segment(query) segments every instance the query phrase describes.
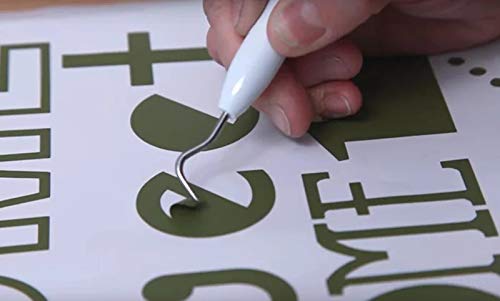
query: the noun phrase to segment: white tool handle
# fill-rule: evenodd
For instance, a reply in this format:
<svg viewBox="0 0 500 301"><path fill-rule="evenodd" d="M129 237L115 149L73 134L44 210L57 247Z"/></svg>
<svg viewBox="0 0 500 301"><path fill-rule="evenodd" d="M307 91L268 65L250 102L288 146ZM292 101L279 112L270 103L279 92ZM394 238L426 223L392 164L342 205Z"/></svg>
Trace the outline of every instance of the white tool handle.
<svg viewBox="0 0 500 301"><path fill-rule="evenodd" d="M270 0L266 8L245 39L235 56L228 70L219 102L219 108L228 114L230 119L234 121L251 106L251 105L262 93L269 85L280 68L285 58L276 52L272 47L269 41L267 33L267 26L269 18L273 9L279 0Z"/></svg>

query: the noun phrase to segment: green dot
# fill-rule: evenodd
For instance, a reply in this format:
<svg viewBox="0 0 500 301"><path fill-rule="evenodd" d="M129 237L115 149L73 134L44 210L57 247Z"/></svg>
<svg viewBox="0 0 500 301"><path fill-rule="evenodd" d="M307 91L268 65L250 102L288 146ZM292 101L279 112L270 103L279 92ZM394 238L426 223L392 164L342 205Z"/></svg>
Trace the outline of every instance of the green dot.
<svg viewBox="0 0 500 301"><path fill-rule="evenodd" d="M450 65L457 66L461 65L465 63L465 60L463 58L459 57L453 57L449 59L448 62Z"/></svg>
<svg viewBox="0 0 500 301"><path fill-rule="evenodd" d="M500 78L494 78L494 79L490 81L492 82L490 82L492 86L496 87L500 87Z"/></svg>
<svg viewBox="0 0 500 301"><path fill-rule="evenodd" d="M484 68L480 67L476 67L470 70L470 74L474 75L475 76L481 76L485 74L486 74L487 70Z"/></svg>

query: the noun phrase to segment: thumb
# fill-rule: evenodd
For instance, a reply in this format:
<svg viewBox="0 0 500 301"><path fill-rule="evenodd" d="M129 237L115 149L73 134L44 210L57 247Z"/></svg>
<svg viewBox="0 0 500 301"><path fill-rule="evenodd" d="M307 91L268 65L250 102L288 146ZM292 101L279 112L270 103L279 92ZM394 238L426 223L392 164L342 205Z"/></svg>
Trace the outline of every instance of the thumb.
<svg viewBox="0 0 500 301"><path fill-rule="evenodd" d="M373 15L379 13L391 0L281 0L275 8L271 16L268 26L268 34L274 48L283 55L290 57L302 56L320 49L340 39L354 30Z"/></svg>

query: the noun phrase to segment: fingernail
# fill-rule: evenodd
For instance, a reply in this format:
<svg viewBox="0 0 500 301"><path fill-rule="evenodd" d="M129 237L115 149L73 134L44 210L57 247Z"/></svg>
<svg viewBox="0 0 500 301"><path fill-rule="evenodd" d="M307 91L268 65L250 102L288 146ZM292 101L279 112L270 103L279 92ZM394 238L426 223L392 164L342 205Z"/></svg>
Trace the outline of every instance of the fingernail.
<svg viewBox="0 0 500 301"><path fill-rule="evenodd" d="M348 98L341 94L335 93L326 96L323 100L323 110L320 115L324 117L329 119L346 117L352 115L352 108L348 99Z"/></svg>
<svg viewBox="0 0 500 301"><path fill-rule="evenodd" d="M239 23L241 16L241 15L243 8L244 0L233 0L233 5L232 9L233 17L233 24L236 28Z"/></svg>
<svg viewBox="0 0 500 301"><path fill-rule="evenodd" d="M314 3L308 0L296 0L292 1L278 12L278 18L271 21L273 22L272 27L282 41L290 47L295 48L299 46L311 44L320 38L325 34L326 30L322 23L320 12Z"/></svg>
<svg viewBox="0 0 500 301"><path fill-rule="evenodd" d="M290 123L287 116L286 116L285 112L280 106L275 104L272 104L265 110L276 127L286 135L289 136L291 135L291 128Z"/></svg>

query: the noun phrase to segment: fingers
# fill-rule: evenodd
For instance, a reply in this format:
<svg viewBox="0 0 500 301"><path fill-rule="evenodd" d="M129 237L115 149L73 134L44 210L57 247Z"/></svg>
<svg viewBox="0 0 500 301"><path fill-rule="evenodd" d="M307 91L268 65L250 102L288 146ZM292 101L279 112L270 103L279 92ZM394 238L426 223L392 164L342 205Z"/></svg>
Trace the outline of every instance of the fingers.
<svg viewBox="0 0 500 301"><path fill-rule="evenodd" d="M242 42L242 37L235 31L233 19L236 12L235 1L231 0L204 0L204 9L211 27L207 35L207 45L210 55L218 62L225 66L228 66Z"/></svg>
<svg viewBox="0 0 500 301"><path fill-rule="evenodd" d="M342 40L320 50L299 58L292 60L292 64L298 80L305 86L308 87L333 80L346 80L351 79L358 74L362 66L363 57L360 50L352 43L346 40Z"/></svg>
<svg viewBox="0 0 500 301"><path fill-rule="evenodd" d="M309 89L308 92L313 105L316 116L321 120L325 120L350 116L358 112L362 104L362 98L360 90L350 81L333 81L321 84Z"/></svg>
<svg viewBox="0 0 500 301"><path fill-rule="evenodd" d="M208 50L212 57L224 66L228 66L240 44L244 36L246 35L262 12L268 1L266 0L204 0L203 4L204 10L211 27L207 37Z"/></svg>
<svg viewBox="0 0 500 301"><path fill-rule="evenodd" d="M289 66L285 65L268 89L264 93L255 103L254 107L268 115L276 126L286 135L292 137L299 137L305 134L309 128L312 121L316 121L327 120L335 118L341 118L353 115L358 112L362 104L362 98L360 90L350 81L331 81L322 83L306 90L297 79Z"/></svg>
<svg viewBox="0 0 500 301"><path fill-rule="evenodd" d="M267 90L263 94L255 103L254 107L269 116L273 123L286 135L292 137L299 137L306 133L313 119L326 119L343 117L356 113L361 104L361 96L358 89L349 81L337 81L350 79L356 75L361 67L362 59L360 52L351 42L341 40L337 43L303 57L287 61ZM207 35L207 44L211 56L222 65L229 66L243 39L242 34L246 34L267 1L244 1L240 2L235 0L205 0L204 7L211 27Z"/></svg>
<svg viewBox="0 0 500 301"><path fill-rule="evenodd" d="M274 124L286 135L292 137L299 137L306 133L315 114L314 108L306 91L295 77L291 69L288 65L284 65L272 83L259 99L254 103L254 107L268 115Z"/></svg>
<svg viewBox="0 0 500 301"><path fill-rule="evenodd" d="M249 31L263 11L268 1L266 0L235 0L235 14L234 25L237 32L242 36L246 36Z"/></svg>
<svg viewBox="0 0 500 301"><path fill-rule="evenodd" d="M217 27L222 24L227 23L231 19L234 14L234 10L233 5L234 1L230 0L203 0L203 8L209 22L211 26Z"/></svg>
<svg viewBox="0 0 500 301"><path fill-rule="evenodd" d="M231 24L236 32L241 36L245 36L249 31L263 11L269 0L204 0L203 3L204 11L208 18L208 20L211 26L216 26L222 22Z"/></svg>
<svg viewBox="0 0 500 301"><path fill-rule="evenodd" d="M208 29L206 41L207 47L209 54L219 65L223 65L219 57L217 45L217 33L212 27Z"/></svg>
<svg viewBox="0 0 500 301"><path fill-rule="evenodd" d="M301 84L295 77L291 68L285 64L276 77L270 86L255 103L254 107L268 115L277 128L279 128L285 135L293 137L298 137L303 135L307 131L315 113L312 104L306 91ZM204 8L211 26L207 36L207 43L209 51L212 57L223 65L228 67L242 41L242 36L236 31L233 17L238 9L240 9L235 1L227 0L206 0L204 3Z"/></svg>
<svg viewBox="0 0 500 301"><path fill-rule="evenodd" d="M359 90L350 80L358 74L362 66L363 59L361 52L354 44L347 40L342 40L303 57L298 58L291 61L296 77L300 81L303 86L308 87L309 100L313 105L315 116L313 120L318 121L345 117L350 116L358 112L362 104L361 93Z"/></svg>
<svg viewBox="0 0 500 301"><path fill-rule="evenodd" d="M277 5L272 14L268 26L268 34L271 40L273 47L280 53L289 57L295 57L310 53L333 43L351 32L373 15L381 11L391 0L281 0Z"/></svg>

